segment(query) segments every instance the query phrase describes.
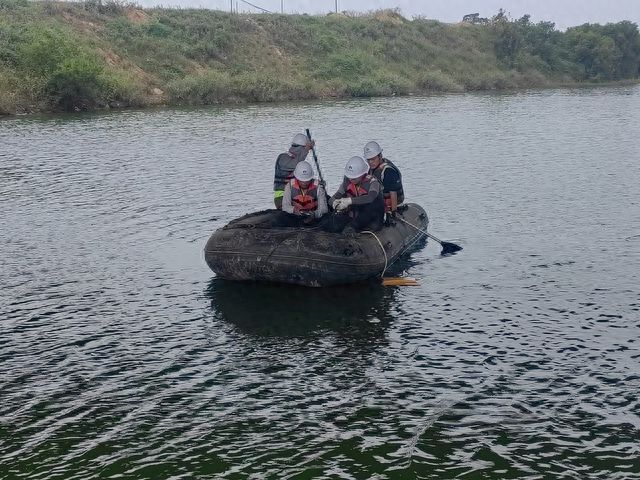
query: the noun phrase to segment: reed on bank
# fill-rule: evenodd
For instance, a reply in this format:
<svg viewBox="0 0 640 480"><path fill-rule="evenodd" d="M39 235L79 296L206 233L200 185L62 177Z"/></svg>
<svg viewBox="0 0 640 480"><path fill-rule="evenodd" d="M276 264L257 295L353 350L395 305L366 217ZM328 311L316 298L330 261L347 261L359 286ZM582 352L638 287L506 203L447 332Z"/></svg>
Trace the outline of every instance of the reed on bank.
<svg viewBox="0 0 640 480"><path fill-rule="evenodd" d="M630 22L576 27L560 33L551 22L530 23L528 16L515 20L509 19L502 11L482 24L447 24L423 18L407 19L394 9L361 14L334 14L323 16L265 14L240 14L198 9L145 9L118 1L87 0L83 2L32 2L25 0L0 0L0 113L44 111L72 111L163 104L212 104L322 98L402 95L417 93L514 89L574 83L637 79L640 71L640 37L637 26Z"/></svg>

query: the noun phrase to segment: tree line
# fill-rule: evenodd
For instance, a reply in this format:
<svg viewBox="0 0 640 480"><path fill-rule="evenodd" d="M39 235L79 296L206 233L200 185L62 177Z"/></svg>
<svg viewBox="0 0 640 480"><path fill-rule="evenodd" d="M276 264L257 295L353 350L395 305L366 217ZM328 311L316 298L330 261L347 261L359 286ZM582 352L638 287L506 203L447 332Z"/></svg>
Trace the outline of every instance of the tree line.
<svg viewBox="0 0 640 480"><path fill-rule="evenodd" d="M604 25L588 24L570 28L566 32L556 31L554 23L545 21L534 23L530 21L530 14L515 20L510 20L502 9L491 20L489 27L495 34L495 51L498 58L510 67L522 70L532 66L548 71L563 72L578 80L621 80L638 78L640 74L640 33L636 24L628 20Z"/></svg>

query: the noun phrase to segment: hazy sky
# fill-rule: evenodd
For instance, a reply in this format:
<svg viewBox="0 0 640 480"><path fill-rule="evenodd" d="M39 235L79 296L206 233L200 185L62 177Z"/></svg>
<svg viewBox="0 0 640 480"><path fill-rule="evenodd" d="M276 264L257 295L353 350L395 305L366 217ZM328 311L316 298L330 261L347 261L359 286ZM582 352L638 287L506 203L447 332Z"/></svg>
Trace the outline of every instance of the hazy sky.
<svg viewBox="0 0 640 480"><path fill-rule="evenodd" d="M629 20L640 24L640 0L421 0L338 0L339 11L346 10L366 11L375 9L399 7L405 16L419 15L447 22L459 22L464 14L478 12L481 16L490 17L502 7L514 18L518 18L527 13L531 15L533 21L547 20L555 22L557 27L561 29L585 23L603 23ZM335 0L283 0L285 13L324 13L335 10ZM229 10L231 0L138 0L139 5L148 6L161 4L167 6L198 7ZM280 12L281 0L247 0L252 3L274 12ZM241 11L257 11L241 0L233 0L234 6L237 1Z"/></svg>

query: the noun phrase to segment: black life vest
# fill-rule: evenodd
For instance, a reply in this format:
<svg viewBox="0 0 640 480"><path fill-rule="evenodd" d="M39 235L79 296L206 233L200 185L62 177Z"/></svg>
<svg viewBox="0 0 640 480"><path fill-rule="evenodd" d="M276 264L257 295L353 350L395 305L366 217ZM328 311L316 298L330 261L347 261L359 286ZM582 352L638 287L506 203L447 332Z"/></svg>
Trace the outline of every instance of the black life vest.
<svg viewBox="0 0 640 480"><path fill-rule="evenodd" d="M400 171L390 160L383 158L381 163L372 173L380 181L384 193L385 211L391 211L391 198L390 192L395 191L397 195L397 203L400 204L404 201L404 193L402 183L402 177ZM400 180L400 189L386 191L384 184L384 178L386 170L391 168L396 171Z"/></svg>

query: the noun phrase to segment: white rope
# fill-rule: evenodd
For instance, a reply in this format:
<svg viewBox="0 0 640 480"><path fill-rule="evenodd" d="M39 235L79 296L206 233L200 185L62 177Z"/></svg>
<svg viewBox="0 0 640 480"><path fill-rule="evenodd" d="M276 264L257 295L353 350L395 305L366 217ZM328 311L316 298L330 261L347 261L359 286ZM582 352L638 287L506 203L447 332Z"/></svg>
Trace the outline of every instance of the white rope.
<svg viewBox="0 0 640 480"><path fill-rule="evenodd" d="M384 247L378 237L374 232L370 231L363 231L360 233L367 233L373 235L374 237L377 241L381 248L384 255L385 263L384 267L380 276L383 277L387 269L388 265L388 260L387 256L386 251Z"/></svg>

